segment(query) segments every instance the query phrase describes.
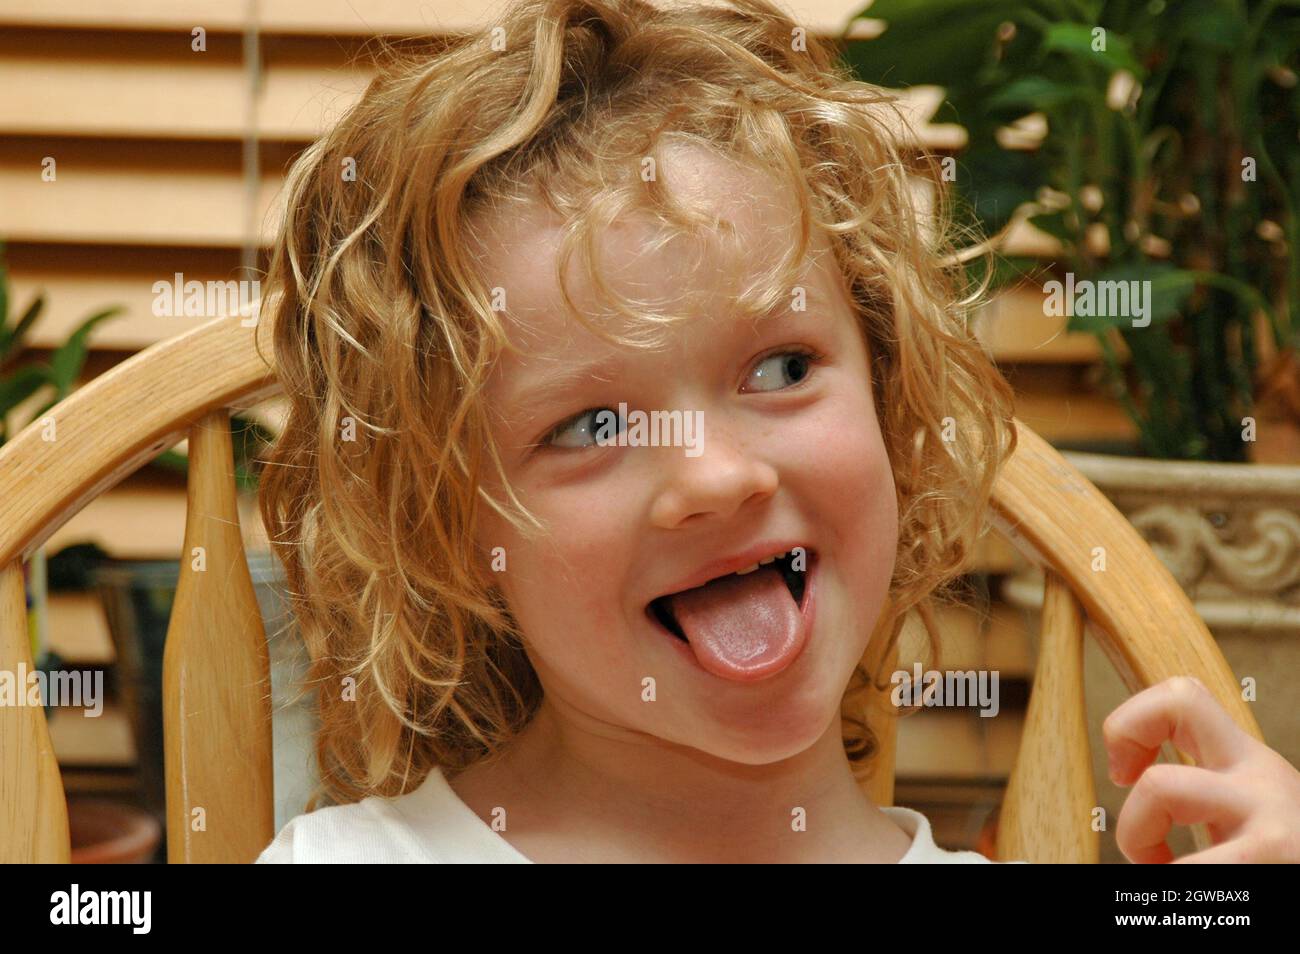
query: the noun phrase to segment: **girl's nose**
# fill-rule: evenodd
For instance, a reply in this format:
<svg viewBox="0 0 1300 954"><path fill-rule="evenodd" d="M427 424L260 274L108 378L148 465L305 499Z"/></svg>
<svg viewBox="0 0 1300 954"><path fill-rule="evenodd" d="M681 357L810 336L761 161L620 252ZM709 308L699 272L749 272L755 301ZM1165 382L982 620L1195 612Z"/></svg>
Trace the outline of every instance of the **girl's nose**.
<svg viewBox="0 0 1300 954"><path fill-rule="evenodd" d="M777 471L751 448L710 427L700 456L689 457L677 449L675 454L662 458L659 490L652 508L651 519L655 526L670 529L711 516L726 520L747 504L759 503L775 494L779 481Z"/></svg>

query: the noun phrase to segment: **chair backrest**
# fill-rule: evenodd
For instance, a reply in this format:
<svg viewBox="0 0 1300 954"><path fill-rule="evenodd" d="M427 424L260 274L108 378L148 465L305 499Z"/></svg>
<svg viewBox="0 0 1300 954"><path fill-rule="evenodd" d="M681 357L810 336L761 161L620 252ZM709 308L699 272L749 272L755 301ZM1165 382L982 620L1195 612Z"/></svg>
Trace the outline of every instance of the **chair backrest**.
<svg viewBox="0 0 1300 954"><path fill-rule="evenodd" d="M232 408L253 404L279 392L270 361L270 320L236 317L215 320L137 354L80 389L0 448L0 670L31 670L21 563L86 504L183 438L189 437L188 509L179 583L167 636L164 666L164 718L169 862L250 862L274 837L269 662L265 634L241 540L228 421ZM1001 810L998 856L1041 862L1098 860L1098 836L1091 823L1095 797L1086 727L1083 687L1083 636L1088 627L1133 692L1179 673L1199 677L1244 730L1262 737L1225 660L1188 598L1136 530L1082 474L1031 430L1018 421L1019 447L998 478L990 520L1030 559L1044 567L1046 584L1040 652L1021 745ZM41 707L0 707L0 861L67 861L70 854L66 799ZM867 788L879 804L893 803L895 719L875 721L882 748ZM1096 546L1106 548L1106 573L1093 570Z"/></svg>

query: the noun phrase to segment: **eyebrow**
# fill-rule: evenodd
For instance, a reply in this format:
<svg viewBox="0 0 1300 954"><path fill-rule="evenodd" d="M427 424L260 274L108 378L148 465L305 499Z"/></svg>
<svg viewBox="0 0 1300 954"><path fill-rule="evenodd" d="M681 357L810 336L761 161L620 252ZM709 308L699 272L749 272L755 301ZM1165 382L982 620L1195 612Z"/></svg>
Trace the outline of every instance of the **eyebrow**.
<svg viewBox="0 0 1300 954"><path fill-rule="evenodd" d="M510 406L523 409L546 403L571 391L575 384L584 380L594 380L603 383L613 383L620 363L615 359L576 366L560 366L543 381L535 385L521 390L510 397Z"/></svg>

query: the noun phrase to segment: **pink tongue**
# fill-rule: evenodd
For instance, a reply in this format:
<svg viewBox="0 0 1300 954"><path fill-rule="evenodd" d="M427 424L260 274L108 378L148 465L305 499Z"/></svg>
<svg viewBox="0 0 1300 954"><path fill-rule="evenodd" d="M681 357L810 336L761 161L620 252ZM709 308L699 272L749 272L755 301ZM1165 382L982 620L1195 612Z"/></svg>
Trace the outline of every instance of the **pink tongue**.
<svg viewBox="0 0 1300 954"><path fill-rule="evenodd" d="M800 612L780 572L771 564L744 575L732 575L669 598L669 605L703 668L721 677L742 681L757 679L783 668L797 654L805 635Z"/></svg>

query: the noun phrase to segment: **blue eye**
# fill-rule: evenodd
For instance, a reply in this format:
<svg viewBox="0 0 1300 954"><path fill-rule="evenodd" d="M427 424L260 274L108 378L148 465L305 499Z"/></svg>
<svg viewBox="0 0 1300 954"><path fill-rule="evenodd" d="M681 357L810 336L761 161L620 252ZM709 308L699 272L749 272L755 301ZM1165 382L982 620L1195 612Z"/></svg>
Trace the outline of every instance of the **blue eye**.
<svg viewBox="0 0 1300 954"><path fill-rule="evenodd" d="M782 389L791 385L782 382L786 378L790 378L790 384L797 384L806 379L817 356L811 352L800 350L786 350L772 354L760 361L751 374L750 381L759 380L763 386L751 389L761 391L773 391Z"/></svg>
<svg viewBox="0 0 1300 954"><path fill-rule="evenodd" d="M549 433L543 442L547 445L566 448L579 448L597 446L597 437L604 431L612 438L621 433L626 422L620 419L617 411L609 408L591 408L564 422ZM559 439L568 435L565 440Z"/></svg>
<svg viewBox="0 0 1300 954"><path fill-rule="evenodd" d="M538 448L582 449L599 446L599 437L603 434L612 442L627 428L627 420L621 417L618 411L607 407L592 407L562 422L543 436L533 447ZM802 348L787 348L762 358L750 373L750 381L759 381L758 387L744 387L743 391L777 391L799 386L808 379L815 364L824 358L822 354Z"/></svg>

